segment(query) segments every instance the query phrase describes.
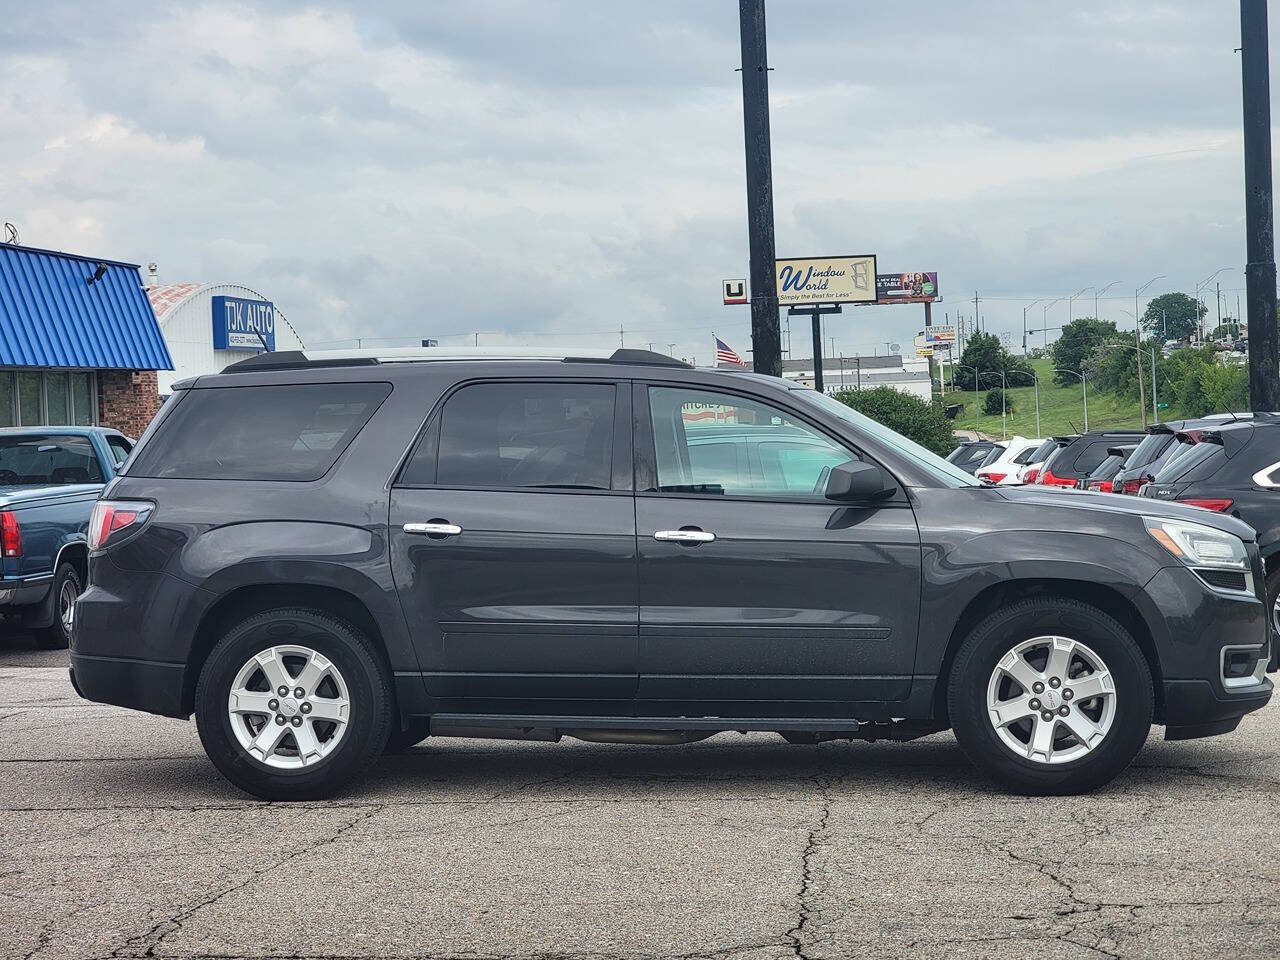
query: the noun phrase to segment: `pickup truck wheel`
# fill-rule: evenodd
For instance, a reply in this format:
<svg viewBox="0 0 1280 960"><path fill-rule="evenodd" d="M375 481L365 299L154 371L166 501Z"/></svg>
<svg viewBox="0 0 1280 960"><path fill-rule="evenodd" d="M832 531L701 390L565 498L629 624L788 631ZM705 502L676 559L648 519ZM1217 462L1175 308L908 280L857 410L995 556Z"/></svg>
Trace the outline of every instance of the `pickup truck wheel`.
<svg viewBox="0 0 1280 960"><path fill-rule="evenodd" d="M37 645L43 649L64 649L68 647L71 635L72 621L74 603L82 591L83 587L79 573L71 563L62 563L57 570L52 586L53 620L48 626L37 629L34 633Z"/></svg>
<svg viewBox="0 0 1280 960"><path fill-rule="evenodd" d="M195 711L200 738L210 759L227 779L250 794L268 800L306 800L327 797L361 774L382 752L388 736L393 699L389 677L370 641L349 625L320 611L300 607L261 612L232 627L215 646L200 674L196 692Z"/></svg>
<svg viewBox="0 0 1280 960"><path fill-rule="evenodd" d="M954 660L948 690L949 712L958 742L974 764L1005 787L1026 794L1068 794L1088 791L1110 781L1130 763L1147 738L1152 718L1154 699L1151 674L1143 653L1122 625L1099 609L1073 599L1045 598L1017 602L984 619L967 637Z"/></svg>

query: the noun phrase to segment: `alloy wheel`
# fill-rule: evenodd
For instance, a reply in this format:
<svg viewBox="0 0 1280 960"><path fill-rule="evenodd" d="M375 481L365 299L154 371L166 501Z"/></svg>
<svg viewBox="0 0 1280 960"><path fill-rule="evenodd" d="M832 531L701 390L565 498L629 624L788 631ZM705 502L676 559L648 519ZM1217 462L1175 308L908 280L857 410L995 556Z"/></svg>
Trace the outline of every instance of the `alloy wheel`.
<svg viewBox="0 0 1280 960"><path fill-rule="evenodd" d="M1116 692L1112 675L1102 658L1085 644L1063 636L1039 636L1019 643L1001 658L991 674L987 695L988 715L993 728L1002 743L1016 755L1039 764L1060 764L1076 760L1096 750L1104 742L1116 716Z"/></svg>
<svg viewBox="0 0 1280 960"><path fill-rule="evenodd" d="M233 680L228 698L228 713L236 741L254 759L276 769L295 769L314 765L332 753L344 736L350 717L350 697L345 679L333 663L317 651L304 645L277 645L261 651L244 664Z"/></svg>
<svg viewBox="0 0 1280 960"><path fill-rule="evenodd" d="M64 635L69 638L72 632L74 615L74 605L78 597L77 585L74 580L66 579L61 585L58 596L58 607L57 612L60 625Z"/></svg>

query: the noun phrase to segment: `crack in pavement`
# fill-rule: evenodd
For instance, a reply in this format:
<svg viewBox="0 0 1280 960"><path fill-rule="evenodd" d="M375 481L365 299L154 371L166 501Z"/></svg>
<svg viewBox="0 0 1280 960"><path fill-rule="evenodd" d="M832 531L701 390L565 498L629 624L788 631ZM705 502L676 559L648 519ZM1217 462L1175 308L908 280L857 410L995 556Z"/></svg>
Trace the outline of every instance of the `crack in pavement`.
<svg viewBox="0 0 1280 960"><path fill-rule="evenodd" d="M167 937L183 928L184 922L201 910L217 903L226 897L245 888L262 877L302 856L313 852L336 841L344 834L362 824L385 809L385 805L378 805L361 815L351 819L340 827L333 834L314 843L303 846L261 868L254 868L248 878L225 887L212 895L184 908L174 915L156 923L145 933L131 937L108 955L113 960L129 957L154 957L156 950ZM137 953L137 948L144 944L146 948Z"/></svg>
<svg viewBox="0 0 1280 960"><path fill-rule="evenodd" d="M794 956L803 960L808 960L804 943L805 933L813 914L814 909L811 899L811 888L813 881L813 857L819 845L825 841L825 836L831 815L831 807L834 801L829 780L815 780L822 792L822 805L817 822L808 832L801 860L801 883L797 895L799 911L797 923L786 932Z"/></svg>

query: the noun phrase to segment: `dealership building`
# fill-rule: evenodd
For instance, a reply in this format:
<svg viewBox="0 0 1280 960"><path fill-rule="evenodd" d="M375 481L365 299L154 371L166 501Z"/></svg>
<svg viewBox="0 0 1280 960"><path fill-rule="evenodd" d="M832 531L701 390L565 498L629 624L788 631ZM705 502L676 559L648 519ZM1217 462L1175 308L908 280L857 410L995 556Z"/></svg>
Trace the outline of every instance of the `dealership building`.
<svg viewBox="0 0 1280 960"><path fill-rule="evenodd" d="M7 243L0 245L0 426L29 426L55 424L106 425L137 437L159 407L157 374L172 370L173 362L144 288L138 264L58 252Z"/></svg>
<svg viewBox="0 0 1280 960"><path fill-rule="evenodd" d="M173 381L219 372L229 364L255 355L265 350L298 350L305 346L284 315L271 300L250 287L235 283L186 283L160 284L156 279L156 265L150 264L147 294L173 360L173 370L159 373L158 388L162 396L170 393Z"/></svg>

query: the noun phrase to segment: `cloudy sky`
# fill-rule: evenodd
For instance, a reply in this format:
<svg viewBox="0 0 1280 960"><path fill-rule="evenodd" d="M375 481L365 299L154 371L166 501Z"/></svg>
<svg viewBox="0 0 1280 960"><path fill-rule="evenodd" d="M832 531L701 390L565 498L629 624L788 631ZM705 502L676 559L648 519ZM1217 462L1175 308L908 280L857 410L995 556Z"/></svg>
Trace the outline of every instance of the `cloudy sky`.
<svg viewBox="0 0 1280 960"><path fill-rule="evenodd" d="M434 0L344 3L0 0L0 219L17 222L26 244L159 265L162 282L227 280L245 283L277 302L309 345L439 336L444 343L610 344L646 345L709 361L712 330L744 353L750 347L748 308L720 305L719 280L748 274L737 11L734 0ZM936 317L974 316L974 290L987 328L1020 339L1024 304L1118 281L1100 305L1102 316L1127 322L1135 287L1162 273L1149 292L1190 288L1222 266L1223 313L1235 313L1244 264L1238 6L1230 0L1081 0L1068 4L978 0L877 4L836 0L768 0L778 256L876 252L882 271L937 270L943 297ZM920 306L850 308L827 326L842 353L909 341L922 322ZM1075 316L1094 313L1091 291L1071 305ZM1050 326L1067 321L1065 300L1047 313ZM809 355L797 325L794 355Z"/></svg>

